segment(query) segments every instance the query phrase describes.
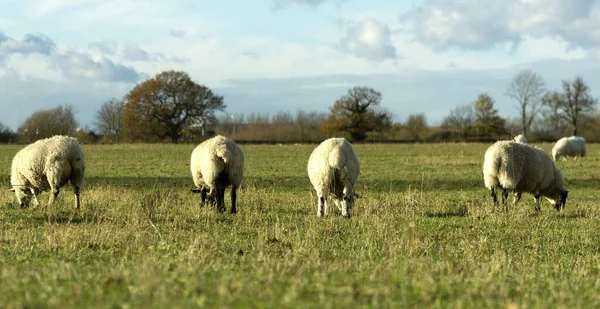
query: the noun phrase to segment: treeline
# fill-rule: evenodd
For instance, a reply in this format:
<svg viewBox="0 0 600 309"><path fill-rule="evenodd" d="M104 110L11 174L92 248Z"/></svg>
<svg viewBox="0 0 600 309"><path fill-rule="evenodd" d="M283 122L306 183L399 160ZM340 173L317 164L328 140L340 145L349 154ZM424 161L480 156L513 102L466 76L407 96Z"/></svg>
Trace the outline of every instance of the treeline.
<svg viewBox="0 0 600 309"><path fill-rule="evenodd" d="M28 143L57 134L74 136L84 143L184 142L197 143L216 134L224 134L240 142L275 143L316 143L332 136L343 136L354 142L434 142L489 141L511 138L518 134L525 134L530 141L554 141L563 136L578 135L591 142L600 142L600 116L596 109L598 99L590 96L590 89L580 76L571 81L563 81L561 90L545 90L543 78L533 72L526 70L518 73L508 86L505 94L515 102L519 116L506 119L499 116L494 99L484 92L479 94L473 102L453 108L438 126L428 125L427 115L423 113L406 115L404 120L393 122L391 113L381 105L382 94L371 88L360 86L353 87L333 103L328 112L310 112L306 111L267 113L233 114L226 113L224 99L207 87L196 83L183 71L165 71L138 85L124 96L123 100L113 98L104 103L96 113L94 128L79 127L73 106L65 105L33 112L15 132L0 123L0 143Z"/></svg>

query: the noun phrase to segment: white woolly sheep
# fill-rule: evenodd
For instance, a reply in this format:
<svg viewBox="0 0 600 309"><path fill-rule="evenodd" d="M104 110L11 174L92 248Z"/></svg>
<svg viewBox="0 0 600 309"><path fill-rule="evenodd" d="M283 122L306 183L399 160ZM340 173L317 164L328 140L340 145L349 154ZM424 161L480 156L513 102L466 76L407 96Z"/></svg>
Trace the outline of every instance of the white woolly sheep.
<svg viewBox="0 0 600 309"><path fill-rule="evenodd" d="M552 157L555 162L561 157L566 161L568 156L574 157L576 161L579 156L586 158L586 149L585 138L576 136L572 136L570 137L564 137L558 140L554 146L552 150Z"/></svg>
<svg viewBox="0 0 600 309"><path fill-rule="evenodd" d="M70 182L74 189L76 200L76 208L80 209L80 189L84 178L85 166L83 149L75 138L64 136L53 136L53 137L40 140L27 146L18 152L13 159L11 170L11 184L21 208L28 206L33 195L34 207L39 205L38 196L43 190L52 192L47 205L51 205L60 192L60 188Z"/></svg>
<svg viewBox="0 0 600 309"><path fill-rule="evenodd" d="M236 206L237 190L241 183L243 178L244 162L244 154L241 148L232 140L224 136L218 135L205 141L197 146L192 152L190 167L194 183L198 188L191 190L196 193L201 193L201 200L200 205L202 208L208 196L210 202L216 202L217 208L221 212L225 210L224 201L224 193L226 188L231 184L231 213L236 214Z"/></svg>
<svg viewBox="0 0 600 309"><path fill-rule="evenodd" d="M516 136L513 140L518 143L527 144L527 140L525 136L522 134L520 134Z"/></svg>
<svg viewBox="0 0 600 309"><path fill-rule="evenodd" d="M354 201L355 193L355 186L360 170L359 162L351 144L343 138L331 138L324 141L314 149L309 159L307 168L310 181L318 197L318 207L317 216L328 215L328 209L327 196L331 193L334 197L335 204L341 211L343 217L350 217L352 205Z"/></svg>
<svg viewBox="0 0 600 309"><path fill-rule="evenodd" d="M502 189L502 202L505 206L509 191L517 193L514 204L520 200L522 192L534 194L536 211L540 209L540 196L545 196L558 211L565 207L568 192L564 186L564 181L562 173L556 166L548 154L539 148L510 141L498 141L487 149L484 160L483 171L485 187L490 190L494 203L497 204L496 189Z"/></svg>

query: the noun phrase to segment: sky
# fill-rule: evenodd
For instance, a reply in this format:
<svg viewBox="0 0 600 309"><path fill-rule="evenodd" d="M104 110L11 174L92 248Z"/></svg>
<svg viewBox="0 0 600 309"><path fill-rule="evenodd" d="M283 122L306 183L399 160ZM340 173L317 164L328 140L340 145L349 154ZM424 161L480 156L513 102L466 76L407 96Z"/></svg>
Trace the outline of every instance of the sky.
<svg viewBox="0 0 600 309"><path fill-rule="evenodd" d="M33 112L66 104L74 105L79 126L95 127L95 114L103 103L114 97L121 98L137 84L165 70L181 70L187 72L193 80L224 96L226 113L235 114L311 111L328 112L334 101L354 86L368 86L382 93L381 106L391 112L395 121L404 122L410 114L425 113L429 125L438 125L455 107L471 103L481 93L486 92L494 99L501 117L517 117L516 103L504 94L507 86L519 71L529 69L542 76L548 90L559 90L562 81L582 76L591 88L592 95L598 96L600 83L600 0L368 0L127 0L0 0L0 122L15 130Z"/></svg>

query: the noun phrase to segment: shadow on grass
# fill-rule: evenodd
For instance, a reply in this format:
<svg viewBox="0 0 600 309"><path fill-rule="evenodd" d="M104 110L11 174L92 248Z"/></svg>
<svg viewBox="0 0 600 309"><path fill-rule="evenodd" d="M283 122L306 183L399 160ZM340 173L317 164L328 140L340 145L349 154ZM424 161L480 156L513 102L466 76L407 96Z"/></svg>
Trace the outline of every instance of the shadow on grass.
<svg viewBox="0 0 600 309"><path fill-rule="evenodd" d="M40 215L31 218L38 223L66 224L78 224L88 222L80 213L76 213L76 210L70 211L54 210L56 211L50 211L50 213L46 212Z"/></svg>
<svg viewBox="0 0 600 309"><path fill-rule="evenodd" d="M453 209L447 209L439 211L427 211L425 214L426 217L433 218L438 218L459 217L464 217L468 216L468 208L463 206Z"/></svg>
<svg viewBox="0 0 600 309"><path fill-rule="evenodd" d="M584 209L578 209L572 212L566 213L564 211L558 214L558 216L559 218L570 219L587 218L588 216L587 211Z"/></svg>

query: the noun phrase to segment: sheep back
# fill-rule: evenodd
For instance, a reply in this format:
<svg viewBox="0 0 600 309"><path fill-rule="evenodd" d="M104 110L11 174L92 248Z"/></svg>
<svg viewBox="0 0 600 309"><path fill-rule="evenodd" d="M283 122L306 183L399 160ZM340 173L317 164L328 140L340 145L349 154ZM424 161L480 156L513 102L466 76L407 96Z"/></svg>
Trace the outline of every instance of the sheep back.
<svg viewBox="0 0 600 309"><path fill-rule="evenodd" d="M11 169L11 185L15 187L22 186L38 189L42 191L46 191L64 186L69 180L75 186L81 186L84 178L85 164L83 149L75 138L64 136L55 136L53 137L40 140L27 146L18 152L13 159Z"/></svg>
<svg viewBox="0 0 600 309"><path fill-rule="evenodd" d="M576 157L581 156L585 158L586 156L586 146L585 139L581 137L575 136L569 137L564 137L558 140L554 146L552 150L552 157L554 161L555 161L561 158L567 159L567 157Z"/></svg>
<svg viewBox="0 0 600 309"><path fill-rule="evenodd" d="M360 171L360 165L357 157L351 144L343 138L330 138L322 143L314 149L310 156L307 169L310 181L314 188L320 196L326 196L330 191L336 195L341 195L345 186L353 190ZM348 193L353 195L353 192ZM335 183L334 187L331 186Z"/></svg>
<svg viewBox="0 0 600 309"><path fill-rule="evenodd" d="M520 134L516 136L513 140L518 143L527 144L527 140L525 136L522 134Z"/></svg>
<svg viewBox="0 0 600 309"><path fill-rule="evenodd" d="M224 136L219 135L203 142L194 149L191 156L191 162L190 166L194 182L196 186L201 187L206 186L213 189L218 185L225 186L231 184L235 186L239 186L243 180L244 160L244 154L240 147L232 140ZM228 183L219 180L222 174L226 174Z"/></svg>
<svg viewBox="0 0 600 309"><path fill-rule="evenodd" d="M555 201L559 200L561 191L565 189L563 176L548 154L539 148L511 141L498 141L487 149L484 160L483 169L485 186L487 189L500 188L520 193L525 192L533 194L539 194Z"/></svg>

